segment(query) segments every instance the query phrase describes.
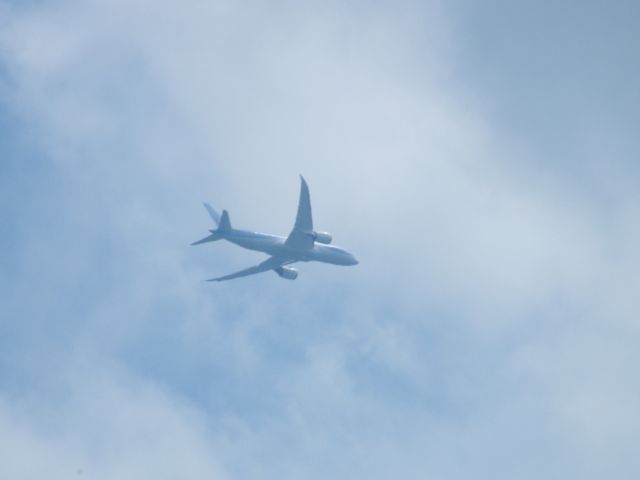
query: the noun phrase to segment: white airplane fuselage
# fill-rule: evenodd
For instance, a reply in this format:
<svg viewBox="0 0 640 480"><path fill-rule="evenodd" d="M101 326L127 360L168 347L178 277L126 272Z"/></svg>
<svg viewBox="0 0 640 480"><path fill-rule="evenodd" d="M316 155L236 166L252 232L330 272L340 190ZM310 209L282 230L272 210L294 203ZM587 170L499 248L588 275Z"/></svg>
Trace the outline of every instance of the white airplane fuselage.
<svg viewBox="0 0 640 480"><path fill-rule="evenodd" d="M217 234L223 239L247 249L263 252L269 255L273 256L290 258L296 261L315 261L338 265L349 266L359 264L354 256L342 248L330 245L326 245L315 243L312 249L298 249L287 246L285 237L269 234L234 229L230 231Z"/></svg>
<svg viewBox="0 0 640 480"><path fill-rule="evenodd" d="M273 271L283 278L294 281L298 276L297 270L289 265L298 262L314 261L345 266L355 265L359 263L352 254L341 248L331 245L332 235L327 232L314 231L309 190L305 180L301 175L301 186L296 218L293 228L287 237L242 230L233 228L227 210L223 210L222 215L218 214L209 204L205 203L205 207L217 228L210 231L210 235L191 244L198 245L223 239L244 248L269 254L269 258L257 265L223 276L209 279L208 281L225 281L269 271Z"/></svg>

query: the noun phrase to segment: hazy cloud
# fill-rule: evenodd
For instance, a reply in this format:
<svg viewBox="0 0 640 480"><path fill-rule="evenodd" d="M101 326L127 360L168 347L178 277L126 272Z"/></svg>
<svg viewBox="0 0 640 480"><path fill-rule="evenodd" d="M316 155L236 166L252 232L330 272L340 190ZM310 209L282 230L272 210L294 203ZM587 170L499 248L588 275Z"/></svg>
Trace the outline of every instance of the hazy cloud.
<svg viewBox="0 0 640 480"><path fill-rule="evenodd" d="M625 160L637 156L637 141L617 124L627 118L613 107L600 121L571 124L571 136L563 142L524 99L516 113L504 106L538 88L549 88L548 122L585 112L579 101L564 107L567 89L522 81L527 75L500 62L515 55L506 44L499 56L485 16L503 8L493 3L473 23L464 4L329 2L186 2L114 1L3 3L0 9L1 151L2 244L0 354L0 444L11 460L0 465L3 476L20 479L81 474L89 478L180 476L191 478L445 478L634 477L640 416L635 412L640 390L632 369L638 361L637 252L637 170ZM316 223L362 261L354 270L303 264L299 280L287 283L270 274L222 285L203 284L202 279L253 263L259 257L224 244L188 248L209 226L201 199L229 209L234 225L285 234L293 220L300 172L310 183ZM518 60L524 67L557 68L579 47L569 42L558 59L524 56ZM521 24L520 11L508 10L502 28L515 32ZM554 19L582 38L588 35L563 15ZM481 66L485 57L502 74L499 85ZM525 31L519 39L540 56L538 41ZM566 72L591 71L585 60L573 59ZM617 36L602 48L602 62L620 41ZM595 13L579 18L597 24Z"/></svg>

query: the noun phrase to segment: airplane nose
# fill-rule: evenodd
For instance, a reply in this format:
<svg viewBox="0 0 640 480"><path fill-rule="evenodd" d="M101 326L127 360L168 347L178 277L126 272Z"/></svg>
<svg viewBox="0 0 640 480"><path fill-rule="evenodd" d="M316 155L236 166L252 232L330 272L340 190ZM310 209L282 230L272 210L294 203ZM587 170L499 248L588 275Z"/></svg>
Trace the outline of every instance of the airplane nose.
<svg viewBox="0 0 640 480"><path fill-rule="evenodd" d="M351 256L351 263L352 261L351 265L355 265L359 264L359 261L353 256Z"/></svg>

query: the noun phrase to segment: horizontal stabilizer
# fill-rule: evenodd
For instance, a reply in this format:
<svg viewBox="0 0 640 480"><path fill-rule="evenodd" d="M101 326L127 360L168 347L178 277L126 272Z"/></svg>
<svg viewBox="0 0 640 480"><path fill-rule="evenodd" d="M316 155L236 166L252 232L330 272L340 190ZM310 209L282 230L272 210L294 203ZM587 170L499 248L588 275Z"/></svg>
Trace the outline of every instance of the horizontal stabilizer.
<svg viewBox="0 0 640 480"><path fill-rule="evenodd" d="M214 232L210 235L202 239L195 242L191 243L192 247L194 245L198 245L204 243L210 242L218 240L222 238L221 236Z"/></svg>
<svg viewBox="0 0 640 480"><path fill-rule="evenodd" d="M205 202L203 204L205 208L214 222L217 228L220 222L220 214L209 204Z"/></svg>
<svg viewBox="0 0 640 480"><path fill-rule="evenodd" d="M225 209L220 216L208 203L203 203L203 204L216 225L217 229L215 230L210 230L211 235L190 244L193 245L197 245L218 240L224 238L224 234L231 231L231 226L228 213Z"/></svg>

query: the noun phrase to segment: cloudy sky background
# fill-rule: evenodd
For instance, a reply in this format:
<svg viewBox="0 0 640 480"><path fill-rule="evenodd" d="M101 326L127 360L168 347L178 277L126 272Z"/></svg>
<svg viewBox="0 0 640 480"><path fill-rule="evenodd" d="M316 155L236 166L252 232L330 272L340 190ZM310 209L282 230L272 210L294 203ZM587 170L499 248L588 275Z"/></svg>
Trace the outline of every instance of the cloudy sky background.
<svg viewBox="0 0 640 480"><path fill-rule="evenodd" d="M0 478L63 478L426 478L441 479L638 478L640 433L639 318L640 169L637 127L640 123L638 2L471 2L277 2L109 0L17 1L0 0ZM259 263L263 256L220 243L188 247L211 227L201 200L229 209L233 225L286 235L295 215L299 172L309 180L317 228L329 231L362 262L355 269L304 264L295 283L270 274L214 285L201 280Z"/></svg>

